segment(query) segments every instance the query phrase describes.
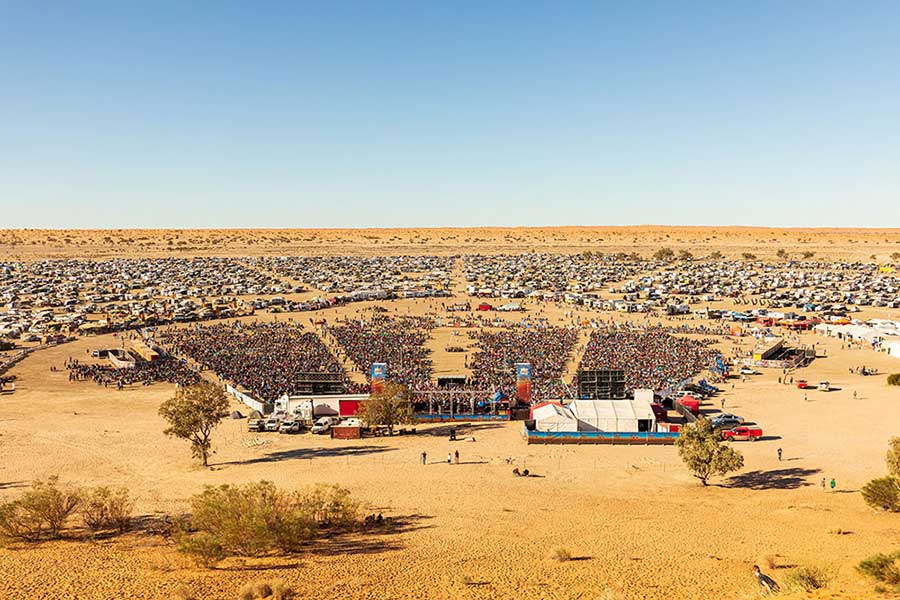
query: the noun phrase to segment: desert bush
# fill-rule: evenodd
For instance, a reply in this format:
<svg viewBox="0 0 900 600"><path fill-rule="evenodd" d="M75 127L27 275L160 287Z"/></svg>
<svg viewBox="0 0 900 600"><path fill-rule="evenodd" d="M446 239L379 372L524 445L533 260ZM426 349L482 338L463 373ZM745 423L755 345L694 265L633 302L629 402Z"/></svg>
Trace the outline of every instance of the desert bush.
<svg viewBox="0 0 900 600"><path fill-rule="evenodd" d="M259 556L278 551L288 553L298 551L322 530L339 531L349 529L358 523L358 504L351 499L348 491L336 486L319 486L305 492L289 493L278 489L270 482L263 481L242 486L225 485L207 488L204 492L192 498L192 516L180 528L178 549L208 563L213 563L228 555Z"/></svg>
<svg viewBox="0 0 900 600"><path fill-rule="evenodd" d="M873 578L877 581L900 589L900 551L896 551L890 554L885 554L879 553L869 557L858 564L857 570L863 574Z"/></svg>
<svg viewBox="0 0 900 600"><path fill-rule="evenodd" d="M80 513L85 524L91 531L116 530L121 533L126 531L130 528L133 508L133 502L130 498L127 489L121 488L115 490L102 486L85 491L80 508Z"/></svg>
<svg viewBox="0 0 900 600"><path fill-rule="evenodd" d="M560 562L566 562L572 560L572 555L570 551L566 548L562 547L557 547L551 554L551 558Z"/></svg>
<svg viewBox="0 0 900 600"><path fill-rule="evenodd" d="M748 260L754 260L758 257L755 254L747 252L745 252L741 255L743 259Z"/></svg>
<svg viewBox="0 0 900 600"><path fill-rule="evenodd" d="M893 386L900 386L900 373L895 373L887 376L887 384Z"/></svg>
<svg viewBox="0 0 900 600"><path fill-rule="evenodd" d="M811 592L815 590L827 587L833 578L832 574L826 569L814 566L802 566L791 571L784 576L783 583L786 591L801 592Z"/></svg>
<svg viewBox="0 0 900 600"><path fill-rule="evenodd" d="M670 247L664 247L657 250L653 255L653 259L660 261L668 261L675 257L675 253Z"/></svg>
<svg viewBox="0 0 900 600"><path fill-rule="evenodd" d="M59 538L69 517L74 513L81 503L81 492L76 488L59 485L58 478L54 476L45 481L36 481L30 490L17 500L0 506L0 532L5 538L23 541L34 541L44 537L55 539Z"/></svg>
<svg viewBox="0 0 900 600"><path fill-rule="evenodd" d="M256 600L260 599L279 600L290 600L295 597L293 590L282 581L277 580L270 582L263 581L245 584L241 589L238 596L239 600Z"/></svg>
<svg viewBox="0 0 900 600"><path fill-rule="evenodd" d="M184 531L175 536L178 551L188 555L195 561L197 565L205 568L209 568L225 558L226 554L225 550L216 538L212 534L205 532L193 532Z"/></svg>
<svg viewBox="0 0 900 600"><path fill-rule="evenodd" d="M893 512L900 512L900 484L898 484L898 480L892 477L883 477L874 479L867 483L861 490L861 494L865 502L872 507L881 510Z"/></svg>

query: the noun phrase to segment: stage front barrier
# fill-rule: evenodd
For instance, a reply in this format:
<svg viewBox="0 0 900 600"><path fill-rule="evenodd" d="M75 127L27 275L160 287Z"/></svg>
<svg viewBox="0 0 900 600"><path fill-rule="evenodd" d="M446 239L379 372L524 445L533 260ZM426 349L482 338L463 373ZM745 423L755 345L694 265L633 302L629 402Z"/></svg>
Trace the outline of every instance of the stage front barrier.
<svg viewBox="0 0 900 600"><path fill-rule="evenodd" d="M673 445L680 435L678 432L545 432L533 431L523 428L523 434L529 444L577 444L640 445Z"/></svg>
<svg viewBox="0 0 900 600"><path fill-rule="evenodd" d="M510 417L508 413L492 414L437 414L438 413L428 414L423 413L415 415L416 421L421 423L438 422L469 422L498 421L509 421Z"/></svg>

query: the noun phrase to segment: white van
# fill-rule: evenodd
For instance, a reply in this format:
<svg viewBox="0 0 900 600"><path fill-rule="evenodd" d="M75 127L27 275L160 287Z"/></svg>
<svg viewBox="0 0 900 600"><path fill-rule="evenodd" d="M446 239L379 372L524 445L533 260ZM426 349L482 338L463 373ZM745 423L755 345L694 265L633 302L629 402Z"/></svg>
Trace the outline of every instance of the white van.
<svg viewBox="0 0 900 600"><path fill-rule="evenodd" d="M312 427L310 431L314 434L322 434L326 433L330 430L332 426L336 424L336 418L327 416L318 418Z"/></svg>

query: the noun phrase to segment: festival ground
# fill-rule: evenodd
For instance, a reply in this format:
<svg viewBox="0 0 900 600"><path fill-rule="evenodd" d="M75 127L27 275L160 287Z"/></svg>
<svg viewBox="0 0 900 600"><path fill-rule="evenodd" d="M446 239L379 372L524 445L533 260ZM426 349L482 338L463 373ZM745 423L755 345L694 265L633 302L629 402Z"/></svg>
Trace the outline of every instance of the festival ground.
<svg viewBox="0 0 900 600"><path fill-rule="evenodd" d="M174 390L167 384L104 390L91 382L68 382L63 365L69 356L83 358L90 349L121 344L114 336L90 338L36 353L16 367L17 392L0 402L0 500L14 497L33 480L55 474L77 485L126 485L137 498L137 511L148 519L187 510L187 499L205 485L270 480L290 489L321 481L342 484L374 511L395 517L400 525L395 533L355 538L349 543L316 545L305 556L244 563L229 561L213 571L192 568L164 538L143 533L92 542L63 541L0 551L0 584L7 598L170 598L182 584L198 598L232 598L243 583L264 578L283 578L304 597L383 598L752 598L758 595L750 566L772 558L776 580L792 565L823 565L835 570L836 579L824 597L861 598L873 587L853 570L860 558L900 546L897 518L867 509L857 490L869 479L883 473L887 439L897 433L895 410L900 390L886 388L884 376L864 377L847 371L856 365L896 372L897 359L865 350L844 350L840 341L804 333L801 343L819 342L821 357L799 375L812 382L828 379L837 390L826 393L778 384L774 370L725 387L725 408L763 425L766 440L735 444L745 455L744 470L705 489L685 471L672 447L525 446L519 423L473 425L459 435L475 441L448 442L446 427L420 427L418 435L342 442L325 437L248 433L245 421L226 420L217 431L211 470L197 467L184 443L164 437L157 408ZM435 373L458 371L460 356L442 349L457 337L450 328L439 328L432 343ZM400 314L425 314L435 308L434 301L403 300L384 305ZM554 304L540 308L552 323L567 324L589 314L565 315L572 308ZM352 305L323 311L319 316L371 314L367 305ZM559 564L549 556L558 547L568 548L578 560ZM526 467L539 477L515 478L512 467ZM446 465L447 452L460 451L461 465ZM822 491L821 479L836 479L836 491ZM606 320L645 317L597 313ZM735 342L727 341L720 348L729 356ZM429 465L419 464L425 450Z"/></svg>

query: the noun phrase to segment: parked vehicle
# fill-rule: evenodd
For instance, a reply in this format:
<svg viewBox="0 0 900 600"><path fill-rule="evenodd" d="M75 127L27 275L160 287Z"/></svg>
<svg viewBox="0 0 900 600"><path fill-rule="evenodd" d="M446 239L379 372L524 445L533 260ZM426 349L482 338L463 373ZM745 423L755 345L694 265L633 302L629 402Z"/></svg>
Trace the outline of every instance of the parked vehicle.
<svg viewBox="0 0 900 600"><path fill-rule="evenodd" d="M800 389L808 389L809 385L807 381L805 380L798 380L796 384L797 388Z"/></svg>
<svg viewBox="0 0 900 600"><path fill-rule="evenodd" d="M362 427L362 421L357 418L347 418L340 422L340 427Z"/></svg>
<svg viewBox="0 0 900 600"><path fill-rule="evenodd" d="M328 433L333 425L335 425L336 421L337 420L333 417L326 416L318 418L312 427L310 431L314 434L323 434Z"/></svg>
<svg viewBox="0 0 900 600"><path fill-rule="evenodd" d="M265 420L265 431L270 432L274 432L278 431L281 423L281 418L272 416Z"/></svg>
<svg viewBox="0 0 900 600"><path fill-rule="evenodd" d="M742 375L756 375L760 374L759 372L749 367L742 367L739 372Z"/></svg>
<svg viewBox="0 0 900 600"><path fill-rule="evenodd" d="M282 421L278 429L279 433L288 434L292 434L301 432L301 422L294 420L286 420Z"/></svg>
<svg viewBox="0 0 900 600"><path fill-rule="evenodd" d="M743 426L739 426L726 430L722 432L723 439L727 441L755 441L763 436L763 432L761 428Z"/></svg>
<svg viewBox="0 0 900 600"><path fill-rule="evenodd" d="M818 385L818 391L823 391L827 392L831 391L830 383L827 381L821 381Z"/></svg>
<svg viewBox="0 0 900 600"><path fill-rule="evenodd" d="M249 429L247 430L257 432L265 431L265 420L261 418L252 418L248 420L247 424Z"/></svg>
<svg viewBox="0 0 900 600"><path fill-rule="evenodd" d="M729 429L744 424L744 419L737 415L725 413L721 413L712 418L711 422L716 429Z"/></svg>

